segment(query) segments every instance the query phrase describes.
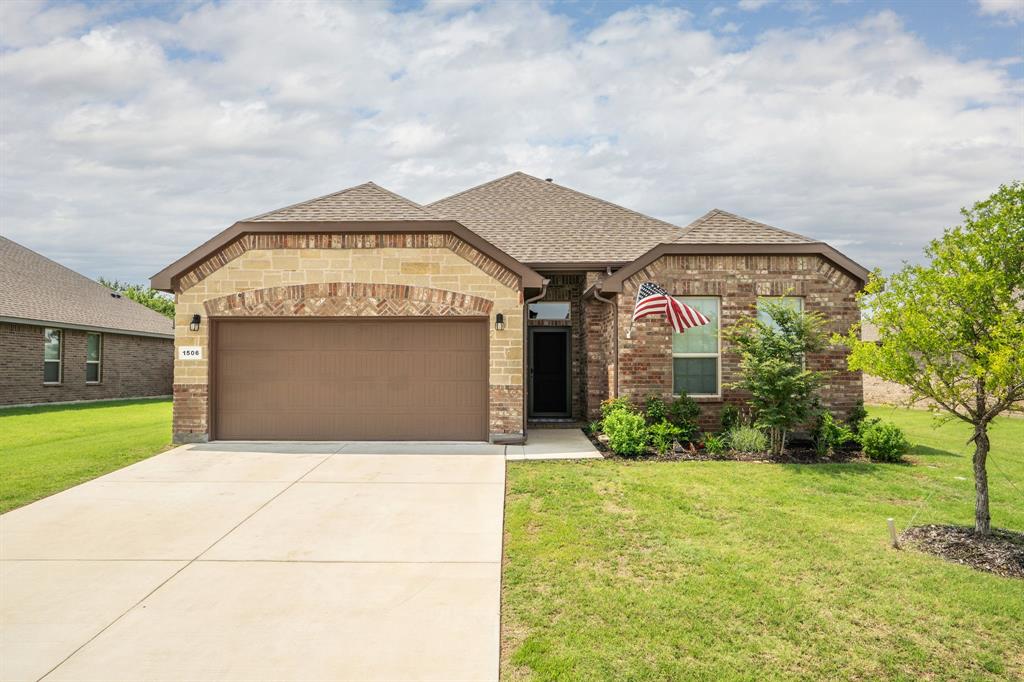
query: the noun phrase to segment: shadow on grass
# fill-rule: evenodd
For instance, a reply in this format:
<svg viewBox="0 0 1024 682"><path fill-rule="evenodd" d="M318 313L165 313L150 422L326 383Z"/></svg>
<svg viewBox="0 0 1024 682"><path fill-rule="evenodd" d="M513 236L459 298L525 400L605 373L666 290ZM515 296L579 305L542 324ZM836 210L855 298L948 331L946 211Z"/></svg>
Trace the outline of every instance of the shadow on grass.
<svg viewBox="0 0 1024 682"><path fill-rule="evenodd" d="M167 396L156 396L158 397L115 400L104 400L62 404L40 405L21 407L0 408L0 419L7 416L19 416L48 413L89 410L101 408L128 406L148 403L171 402L171 398Z"/></svg>
<svg viewBox="0 0 1024 682"><path fill-rule="evenodd" d="M910 455L948 457L960 458L965 456L962 454L953 452L924 445L916 445L907 453Z"/></svg>

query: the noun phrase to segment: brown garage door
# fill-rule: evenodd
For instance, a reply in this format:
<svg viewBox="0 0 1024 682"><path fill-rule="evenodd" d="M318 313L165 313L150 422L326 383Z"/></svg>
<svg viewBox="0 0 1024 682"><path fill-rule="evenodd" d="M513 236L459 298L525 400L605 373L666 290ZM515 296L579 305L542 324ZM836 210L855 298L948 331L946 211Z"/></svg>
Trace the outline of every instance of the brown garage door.
<svg viewBox="0 0 1024 682"><path fill-rule="evenodd" d="M213 409L215 437L220 439L289 440L483 440L487 439L488 329L486 320L376 319L217 321L214 326Z"/></svg>

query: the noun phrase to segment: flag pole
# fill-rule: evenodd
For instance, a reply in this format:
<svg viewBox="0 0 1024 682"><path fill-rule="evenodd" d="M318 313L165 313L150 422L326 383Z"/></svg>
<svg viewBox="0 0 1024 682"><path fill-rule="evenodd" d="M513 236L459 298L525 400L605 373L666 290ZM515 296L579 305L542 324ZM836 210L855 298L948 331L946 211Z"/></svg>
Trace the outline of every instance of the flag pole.
<svg viewBox="0 0 1024 682"><path fill-rule="evenodd" d="M630 340L635 320L636 308L639 300L640 294L640 290L643 285L642 283L637 289L637 291L634 302L634 309L631 314L631 319L629 327L626 333L626 339Z"/></svg>

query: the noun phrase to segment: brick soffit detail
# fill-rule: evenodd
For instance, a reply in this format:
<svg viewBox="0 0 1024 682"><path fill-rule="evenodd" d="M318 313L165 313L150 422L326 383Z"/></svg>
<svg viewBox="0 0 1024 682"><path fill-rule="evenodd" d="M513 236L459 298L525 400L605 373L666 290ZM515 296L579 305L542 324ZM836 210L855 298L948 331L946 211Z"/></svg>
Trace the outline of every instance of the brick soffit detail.
<svg viewBox="0 0 1024 682"><path fill-rule="evenodd" d="M488 316L493 308L493 302L482 297L429 287L369 283L336 282L272 287L245 291L208 300L204 305L207 315L214 317L243 317L328 316L332 317L367 316Z"/></svg>
<svg viewBox="0 0 1024 682"><path fill-rule="evenodd" d="M519 288L520 276L456 236L449 233L339 233L325 234L252 233L244 235L224 246L179 277L175 285L175 291L181 293L194 286L249 250L301 249L339 249L416 248L447 248L509 288Z"/></svg>

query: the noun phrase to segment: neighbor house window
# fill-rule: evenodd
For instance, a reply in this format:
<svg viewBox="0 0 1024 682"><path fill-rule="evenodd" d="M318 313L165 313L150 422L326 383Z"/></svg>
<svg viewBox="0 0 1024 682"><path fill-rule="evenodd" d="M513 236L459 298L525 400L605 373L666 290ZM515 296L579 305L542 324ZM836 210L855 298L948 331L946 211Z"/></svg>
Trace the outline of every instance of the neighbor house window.
<svg viewBox="0 0 1024 682"><path fill-rule="evenodd" d="M62 375L62 331L58 329L45 328L44 333L44 383L51 384L60 384Z"/></svg>
<svg viewBox="0 0 1024 682"><path fill-rule="evenodd" d="M780 303L789 308L798 312L802 312L804 308L804 301L802 297L783 296L779 297L758 297L757 302L757 319L778 331L778 326L764 308L764 303L769 302Z"/></svg>
<svg viewBox="0 0 1024 682"><path fill-rule="evenodd" d="M87 333L86 383L99 383L101 379L102 338L100 333Z"/></svg>
<svg viewBox="0 0 1024 682"><path fill-rule="evenodd" d="M692 396L720 396L720 300L716 297L680 297L680 301L702 313L710 320L709 324L689 329L681 334L673 333L672 340L673 362L673 381L674 393L678 394L685 393Z"/></svg>

